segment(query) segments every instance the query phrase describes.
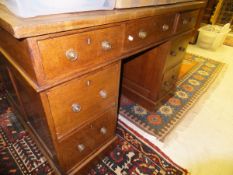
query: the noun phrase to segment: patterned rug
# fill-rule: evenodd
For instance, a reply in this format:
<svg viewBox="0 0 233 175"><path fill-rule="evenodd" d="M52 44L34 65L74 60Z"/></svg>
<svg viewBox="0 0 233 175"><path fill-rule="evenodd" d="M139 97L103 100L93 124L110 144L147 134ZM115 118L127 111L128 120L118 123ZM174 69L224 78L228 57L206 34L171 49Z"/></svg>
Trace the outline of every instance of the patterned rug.
<svg viewBox="0 0 233 175"><path fill-rule="evenodd" d="M187 171L176 164L169 158L158 148L151 144L136 132L134 132L121 123L120 122L117 131L119 137L113 148L106 157L90 170L89 175L186 175ZM0 175L51 175L55 173L32 139L29 134L21 125L14 113L12 112L6 99L0 91Z"/></svg>
<svg viewBox="0 0 233 175"><path fill-rule="evenodd" d="M233 47L233 36L227 36L223 44L226 45Z"/></svg>
<svg viewBox="0 0 233 175"><path fill-rule="evenodd" d="M104 158L91 169L88 175L184 175L189 173L187 171L176 164L169 158L158 148L152 144L135 131L132 130L123 123L119 123L117 131L119 137L113 150L108 153L105 158Z"/></svg>
<svg viewBox="0 0 233 175"><path fill-rule="evenodd" d="M49 175L54 174L53 171L47 161L30 136L24 129L20 124L13 112L11 110L7 101L4 96L0 95L0 175Z"/></svg>
<svg viewBox="0 0 233 175"><path fill-rule="evenodd" d="M120 104L120 114L125 118L133 123L140 128L149 133L155 136L159 139L162 140L171 130L184 116L184 115L195 103L202 94L207 90L209 86L218 75L223 68L224 64L213 60L189 54L186 54L184 61L183 61L179 77L179 81L177 83L176 91L172 97L163 103L163 104L156 112L152 113L148 111L142 107L124 96L121 97Z"/></svg>

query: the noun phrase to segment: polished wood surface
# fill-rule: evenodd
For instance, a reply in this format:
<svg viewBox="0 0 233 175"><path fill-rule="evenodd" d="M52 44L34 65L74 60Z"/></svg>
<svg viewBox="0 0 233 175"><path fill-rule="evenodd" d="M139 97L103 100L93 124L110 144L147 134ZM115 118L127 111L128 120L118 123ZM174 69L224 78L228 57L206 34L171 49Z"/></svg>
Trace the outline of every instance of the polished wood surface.
<svg viewBox="0 0 233 175"><path fill-rule="evenodd" d="M127 9L123 10L99 11L79 13L72 13L66 14L52 15L30 18L25 18L27 19L17 17L14 15L2 5L0 5L0 26L17 38L22 38L42 35L45 34L58 32L83 28L113 23L126 21L155 15L162 14L172 13L176 11L190 10L192 9L204 7L207 3L204 1L197 1L193 2L190 2L173 4L161 6L148 7L140 8Z"/></svg>
<svg viewBox="0 0 233 175"><path fill-rule="evenodd" d="M161 87L159 88L161 88L159 92L159 96L160 98L164 96L168 93L172 91L174 91L175 86L179 72L181 65L182 64L177 64L176 66L170 69L164 73L162 80ZM156 109L155 107L154 111Z"/></svg>
<svg viewBox="0 0 233 175"><path fill-rule="evenodd" d="M174 90L177 78L181 63L183 59L185 50L192 35L192 31L190 33L183 35L177 37L160 45L137 55L135 55L124 61L123 74L123 80L122 84L123 88L123 94L132 100L143 106L147 109L154 112L161 103L160 99L169 94L171 94Z"/></svg>
<svg viewBox="0 0 233 175"><path fill-rule="evenodd" d="M3 52L3 54L8 56L8 59L12 59L12 63L14 61L16 65L15 67L17 67L21 68L24 74L31 77L29 78L35 81L37 80L36 74L33 65L33 61L31 57L30 56L30 50L26 39L18 40L13 37L12 36L12 35L1 28L0 29L0 40L1 52Z"/></svg>
<svg viewBox="0 0 233 175"><path fill-rule="evenodd" d="M124 42L124 51L127 52L141 48L146 46L157 41L163 40L164 39L172 35L174 32L175 23L176 13L172 14L166 15L161 15L145 18L139 20L131 21L127 23L126 24L126 33L125 31L126 36Z"/></svg>
<svg viewBox="0 0 233 175"><path fill-rule="evenodd" d="M178 24L177 29L178 34L179 32L183 32L191 29L195 27L197 20L198 20L199 10L196 10L192 11L182 12L180 15Z"/></svg>
<svg viewBox="0 0 233 175"><path fill-rule="evenodd" d="M48 98L56 132L57 137L60 141L64 136L78 128L101 113L105 110L112 106L117 106L118 91L120 71L120 67L119 63L118 63L97 72L93 72L79 79L72 80L67 83L51 89L46 92ZM78 105L80 111L73 111L72 105Z"/></svg>
<svg viewBox="0 0 233 175"><path fill-rule="evenodd" d="M92 67L96 66L113 58L118 57L121 55L123 35L123 27L119 25L117 26L112 26L107 28L78 33L64 36L60 36L43 40L38 40L39 51L41 55L42 60L41 60L45 75L46 79L52 79L56 77L67 75L71 73L80 71L87 70ZM74 60L69 59L67 56L68 51L77 53L77 58ZM109 48L104 48L104 43L109 44Z"/></svg>
<svg viewBox="0 0 233 175"><path fill-rule="evenodd" d="M177 39L178 38L173 39L171 43L171 48L166 59L165 68L164 66L164 71L168 70L174 66L175 65L182 62L186 49L192 37L192 33L188 33L188 34L182 36Z"/></svg>
<svg viewBox="0 0 233 175"><path fill-rule="evenodd" d="M83 127L73 135L67 139L63 141L58 144L59 153L58 155L60 162L62 166L65 171L72 169L79 164L90 155L96 151L99 148L104 145L107 141L111 139L115 136L116 122L116 107L112 108L111 108L103 113L100 117L96 118L89 123ZM101 132L104 128L106 131L106 133ZM82 145L83 147L80 146Z"/></svg>

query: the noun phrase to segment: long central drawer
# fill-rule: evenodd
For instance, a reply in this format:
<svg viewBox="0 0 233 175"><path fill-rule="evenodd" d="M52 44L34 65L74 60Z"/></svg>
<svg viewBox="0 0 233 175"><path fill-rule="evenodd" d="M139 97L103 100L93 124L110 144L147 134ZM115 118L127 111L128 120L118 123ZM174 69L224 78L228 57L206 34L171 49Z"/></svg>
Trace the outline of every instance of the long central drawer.
<svg viewBox="0 0 233 175"><path fill-rule="evenodd" d="M117 104L118 92L119 81L120 67L119 63L107 67L104 69L97 72L92 73L79 79L76 79L58 87L52 88L47 94L49 102L55 128L56 132L57 138L60 139L67 134L71 132L95 117L110 107Z"/></svg>

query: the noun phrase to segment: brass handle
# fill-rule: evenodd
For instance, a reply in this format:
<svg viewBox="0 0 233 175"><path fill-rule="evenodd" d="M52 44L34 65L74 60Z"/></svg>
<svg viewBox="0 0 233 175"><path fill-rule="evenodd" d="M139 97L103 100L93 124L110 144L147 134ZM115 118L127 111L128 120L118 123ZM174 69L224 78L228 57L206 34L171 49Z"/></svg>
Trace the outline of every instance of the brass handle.
<svg viewBox="0 0 233 175"><path fill-rule="evenodd" d="M179 48L180 51L184 52L185 50L185 48L181 46Z"/></svg>
<svg viewBox="0 0 233 175"><path fill-rule="evenodd" d="M103 126L100 130L100 133L104 135L107 134L107 129L104 127Z"/></svg>
<svg viewBox="0 0 233 175"><path fill-rule="evenodd" d="M111 43L107 41L102 41L101 45L104 50L110 50L112 47Z"/></svg>
<svg viewBox="0 0 233 175"><path fill-rule="evenodd" d="M134 37L130 35L129 34L128 39L129 41L133 41L134 39Z"/></svg>
<svg viewBox="0 0 233 175"><path fill-rule="evenodd" d="M163 32L164 31L167 31L169 28L170 27L166 24L165 23L162 27Z"/></svg>
<svg viewBox="0 0 233 175"><path fill-rule="evenodd" d="M80 112L81 110L81 106L78 104L74 103L73 105L72 103L72 111L75 112Z"/></svg>
<svg viewBox="0 0 233 175"><path fill-rule="evenodd" d="M170 54L172 56L176 56L177 55L175 51L171 51Z"/></svg>
<svg viewBox="0 0 233 175"><path fill-rule="evenodd" d="M103 98L107 98L107 92L105 90L101 90L99 93L99 95Z"/></svg>
<svg viewBox="0 0 233 175"><path fill-rule="evenodd" d="M79 152L83 152L85 149L85 145L83 144L79 144L77 147L79 151Z"/></svg>
<svg viewBox="0 0 233 175"><path fill-rule="evenodd" d="M86 82L86 86L90 86L92 82L90 81L92 80L87 80Z"/></svg>
<svg viewBox="0 0 233 175"><path fill-rule="evenodd" d="M139 38L143 39L147 37L147 32L143 31L140 31L138 34Z"/></svg>
<svg viewBox="0 0 233 175"><path fill-rule="evenodd" d="M78 54L74 49L70 49L68 50L67 50L65 54L68 60L73 61L77 60L78 56Z"/></svg>
<svg viewBox="0 0 233 175"><path fill-rule="evenodd" d="M188 20L186 19L185 18L182 22L184 26L185 25L188 24Z"/></svg>

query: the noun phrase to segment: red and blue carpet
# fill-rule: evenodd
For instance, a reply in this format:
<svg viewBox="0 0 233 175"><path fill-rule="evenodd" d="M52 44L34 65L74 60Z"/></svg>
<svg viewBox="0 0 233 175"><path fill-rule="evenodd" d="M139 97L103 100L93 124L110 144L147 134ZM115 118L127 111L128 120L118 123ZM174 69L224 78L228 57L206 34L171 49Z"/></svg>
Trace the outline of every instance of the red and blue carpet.
<svg viewBox="0 0 233 175"><path fill-rule="evenodd" d="M4 96L0 95L0 175L49 175L53 174L53 171L48 163L46 159L42 154L33 140L25 129L21 125L17 119L15 114L11 110L7 101Z"/></svg>
<svg viewBox="0 0 233 175"><path fill-rule="evenodd" d="M90 171L87 175L186 175L187 171L176 164L169 158L158 148L152 144L135 131L131 129L124 124L120 122L117 129L117 133L119 137L117 143L114 148L114 149L109 152L104 159L97 164Z"/></svg>
<svg viewBox="0 0 233 175"><path fill-rule="evenodd" d="M186 175L187 171L177 165L170 159L157 147L151 144L137 133L132 131L124 125L120 123L117 130L118 135L118 139L112 150L106 156L106 157L90 170L89 175L137 175ZM48 162L26 130L25 130L17 119L16 115L12 112L7 101L4 96L0 96L0 175L48 175L55 174Z"/></svg>
<svg viewBox="0 0 233 175"><path fill-rule="evenodd" d="M209 86L215 79L223 68L224 64L216 61L189 54L186 54L185 58L182 64L178 82L177 83L176 90L173 96L167 101L162 102L163 105L156 111L152 113L148 111L144 108L123 96L121 97L120 108L120 114L126 119L133 123L140 128L149 133L153 135L159 139L163 139L180 120L184 117L186 112L193 106L194 106L200 96L207 90Z"/></svg>

